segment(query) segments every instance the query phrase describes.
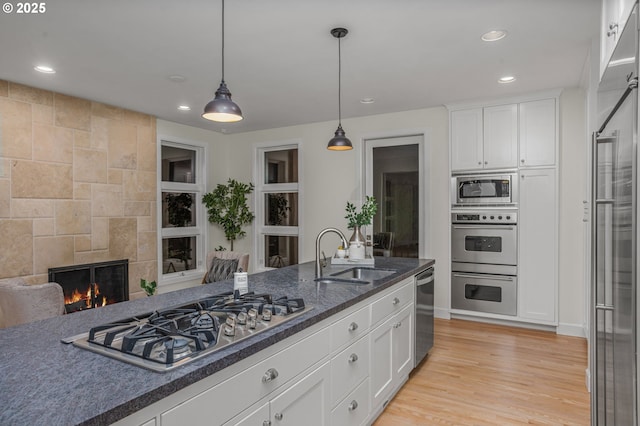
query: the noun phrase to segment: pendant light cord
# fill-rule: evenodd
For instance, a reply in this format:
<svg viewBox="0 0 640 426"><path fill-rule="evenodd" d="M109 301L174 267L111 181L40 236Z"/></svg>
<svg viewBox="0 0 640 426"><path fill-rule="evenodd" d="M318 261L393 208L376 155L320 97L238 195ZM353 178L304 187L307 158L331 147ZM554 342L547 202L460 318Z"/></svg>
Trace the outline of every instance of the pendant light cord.
<svg viewBox="0 0 640 426"><path fill-rule="evenodd" d="M225 60L225 56L224 52L225 48L225 32L224 21L225 23L224 14L225 4L224 0L222 0L222 82L224 82Z"/></svg>
<svg viewBox="0 0 640 426"><path fill-rule="evenodd" d="M341 37L338 37L339 49L339 68L338 72L339 76L339 92L338 96L339 104L339 127L341 127Z"/></svg>

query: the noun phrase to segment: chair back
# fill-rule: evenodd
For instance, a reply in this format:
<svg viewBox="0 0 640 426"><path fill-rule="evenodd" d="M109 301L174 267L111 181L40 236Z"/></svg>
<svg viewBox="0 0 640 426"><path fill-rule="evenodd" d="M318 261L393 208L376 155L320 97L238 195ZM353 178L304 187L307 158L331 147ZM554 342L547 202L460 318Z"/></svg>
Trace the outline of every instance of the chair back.
<svg viewBox="0 0 640 426"><path fill-rule="evenodd" d="M65 312L63 288L60 285L54 282L32 285L27 284L22 278L12 278L0 280L0 328L3 328L49 318L64 314Z"/></svg>
<svg viewBox="0 0 640 426"><path fill-rule="evenodd" d="M248 272L249 260L249 253L244 253L232 251L215 251L207 254L207 271L206 271L202 281L203 284L233 277L233 272L243 271L244 272ZM224 273L216 280L209 278L217 274L210 274L214 262L214 258L225 260L237 260L238 262L237 267L233 270Z"/></svg>

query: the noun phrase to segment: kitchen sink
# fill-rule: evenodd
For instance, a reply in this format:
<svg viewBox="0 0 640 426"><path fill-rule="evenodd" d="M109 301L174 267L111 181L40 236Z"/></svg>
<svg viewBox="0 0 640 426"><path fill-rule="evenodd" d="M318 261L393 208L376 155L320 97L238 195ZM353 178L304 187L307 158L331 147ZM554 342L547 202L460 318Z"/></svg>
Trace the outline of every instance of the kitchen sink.
<svg viewBox="0 0 640 426"><path fill-rule="evenodd" d="M332 283L349 284L362 285L366 284L370 284L370 281L359 279L348 278L344 277L344 278L332 276L322 276L324 277L315 278L314 281L318 283L330 284Z"/></svg>
<svg viewBox="0 0 640 426"><path fill-rule="evenodd" d="M369 284L374 281L384 278L397 272L396 270L379 268L365 267L354 267L346 270L334 273L328 276L325 276L314 279L315 282L324 283L361 284Z"/></svg>
<svg viewBox="0 0 640 426"><path fill-rule="evenodd" d="M396 270L378 268L360 267L354 267L337 273L331 274L330 277L345 278L357 280L361 280L369 282L381 279L393 274L396 273Z"/></svg>

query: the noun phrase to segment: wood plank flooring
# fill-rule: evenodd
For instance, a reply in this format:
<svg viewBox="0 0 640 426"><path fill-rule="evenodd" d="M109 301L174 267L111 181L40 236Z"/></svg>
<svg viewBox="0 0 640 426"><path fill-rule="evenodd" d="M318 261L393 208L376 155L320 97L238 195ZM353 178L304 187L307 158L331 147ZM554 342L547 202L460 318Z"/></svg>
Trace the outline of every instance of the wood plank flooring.
<svg viewBox="0 0 640 426"><path fill-rule="evenodd" d="M587 366L587 344L585 339L558 335L548 332L458 320L435 319L435 344L428 357L410 376L409 380L376 421L373 426L435 425L475 426L480 425L590 425L590 397L585 384L585 370Z"/></svg>

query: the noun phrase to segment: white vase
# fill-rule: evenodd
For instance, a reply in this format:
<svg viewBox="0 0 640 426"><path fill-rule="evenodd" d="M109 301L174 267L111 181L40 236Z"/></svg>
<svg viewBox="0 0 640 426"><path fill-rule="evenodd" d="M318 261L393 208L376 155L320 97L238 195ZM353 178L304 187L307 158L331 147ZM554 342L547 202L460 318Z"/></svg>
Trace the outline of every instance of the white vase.
<svg viewBox="0 0 640 426"><path fill-rule="evenodd" d="M363 260L365 257L365 250L366 244L365 239L362 234L359 226L355 226L354 230L349 242L349 258L352 260Z"/></svg>

